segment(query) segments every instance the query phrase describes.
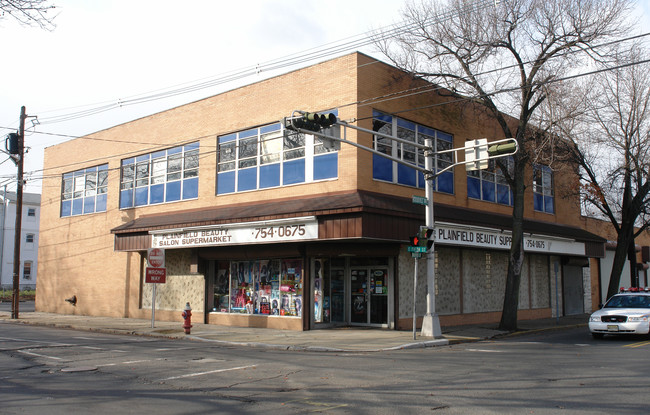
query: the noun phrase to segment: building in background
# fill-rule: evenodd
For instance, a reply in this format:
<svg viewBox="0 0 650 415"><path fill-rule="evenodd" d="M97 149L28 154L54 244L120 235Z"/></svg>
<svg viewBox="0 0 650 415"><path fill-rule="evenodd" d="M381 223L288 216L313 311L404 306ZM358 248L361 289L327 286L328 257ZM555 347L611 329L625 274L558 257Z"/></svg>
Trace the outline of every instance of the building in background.
<svg viewBox="0 0 650 415"><path fill-rule="evenodd" d="M164 249L165 283L158 283L155 301L156 319L179 320L180 312L189 301L195 321L216 324L305 330L350 325L403 329L411 327L414 301L419 323L426 310L427 281L424 260L414 287L414 258L408 250L409 240L425 222L423 206L413 203L413 196L424 196L425 177L415 169L344 143L328 146L317 136L289 131L281 120L297 110L335 113L339 119L363 127L368 133L337 125L326 131L410 164L424 165L424 153L411 144L431 139L436 152L463 147L466 139L503 139L500 127L471 102L365 55L353 53L46 148L39 256L40 270L36 302L37 311L150 319L154 298L147 274L147 251L152 248ZM502 310L512 221L512 193L500 171L491 161L487 170L469 172L461 167L442 172L434 181L436 260L436 307L442 325L498 321ZM598 274L589 259L604 256L604 239L582 228L579 203L560 192L578 183L573 167L555 164L553 168L537 164L526 173L529 181L525 198L525 258L520 289L519 318L524 319L589 312L592 308L592 281ZM433 167L439 172L454 162L450 154L437 154ZM395 143L372 132L402 137L408 143ZM75 296L76 304L64 300Z"/></svg>
<svg viewBox="0 0 650 415"><path fill-rule="evenodd" d="M23 193L22 224L20 255L21 262L20 267L19 283L20 289L32 289L36 288L38 256L38 248L41 194ZM14 254L15 238L16 203L16 192L7 192L0 195L1 206L0 207L0 221L2 225L0 232L0 241L1 287L5 290L13 289Z"/></svg>

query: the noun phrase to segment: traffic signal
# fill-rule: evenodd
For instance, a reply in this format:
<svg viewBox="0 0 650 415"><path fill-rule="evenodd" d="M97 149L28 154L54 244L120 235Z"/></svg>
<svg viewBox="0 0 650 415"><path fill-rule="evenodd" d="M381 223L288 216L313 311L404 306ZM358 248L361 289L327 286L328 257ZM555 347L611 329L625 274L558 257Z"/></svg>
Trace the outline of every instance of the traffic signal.
<svg viewBox="0 0 650 415"><path fill-rule="evenodd" d="M419 246L420 239L419 235L414 235L416 236L412 236L408 239L410 239L410 242L411 246Z"/></svg>
<svg viewBox="0 0 650 415"><path fill-rule="evenodd" d="M302 117L294 119L290 125L298 128L305 129L311 131L317 132L324 128L328 128L337 122L337 116L333 113L317 114L319 113L302 113Z"/></svg>
<svg viewBox="0 0 650 415"><path fill-rule="evenodd" d="M5 144L6 149L8 153L14 155L19 154L19 145L18 141L19 135L16 133L9 133L7 136Z"/></svg>
<svg viewBox="0 0 650 415"><path fill-rule="evenodd" d="M489 146L487 151L488 151L489 156L494 156L506 154L514 154L517 150L517 142L508 142L510 143L498 144Z"/></svg>
<svg viewBox="0 0 650 415"><path fill-rule="evenodd" d="M433 239L433 228L425 227L426 226L421 226L419 232L419 246L426 246L429 250L433 244L434 240Z"/></svg>

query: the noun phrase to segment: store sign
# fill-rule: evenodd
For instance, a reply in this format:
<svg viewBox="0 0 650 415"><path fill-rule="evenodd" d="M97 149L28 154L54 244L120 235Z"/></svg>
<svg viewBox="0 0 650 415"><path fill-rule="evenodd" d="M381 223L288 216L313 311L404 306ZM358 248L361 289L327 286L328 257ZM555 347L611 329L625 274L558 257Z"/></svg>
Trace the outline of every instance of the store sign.
<svg viewBox="0 0 650 415"><path fill-rule="evenodd" d="M511 245L512 237L509 231L499 231L480 228L464 227L455 226L450 224L436 224L434 233L436 244L443 244L481 248L509 250ZM543 236L531 235L524 237L524 251L529 252L552 253L571 255L585 255L585 250L584 243L566 239Z"/></svg>
<svg viewBox="0 0 650 415"><path fill-rule="evenodd" d="M209 246L225 246L230 245L281 242L318 239L318 220L314 217L280 220L234 224L229 225L165 231L152 233L152 248L179 248Z"/></svg>

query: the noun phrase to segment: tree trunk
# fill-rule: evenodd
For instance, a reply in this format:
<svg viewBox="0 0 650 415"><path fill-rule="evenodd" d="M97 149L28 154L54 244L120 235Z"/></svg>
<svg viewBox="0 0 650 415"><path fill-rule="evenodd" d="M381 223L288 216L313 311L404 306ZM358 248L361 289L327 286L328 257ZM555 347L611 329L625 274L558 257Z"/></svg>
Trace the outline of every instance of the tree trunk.
<svg viewBox="0 0 650 415"><path fill-rule="evenodd" d="M517 331L517 318L522 265L524 260L523 233L524 199L524 192L525 188L523 171L526 164L520 161L515 167L516 172L515 177L515 185L513 191L514 202L513 209L512 239L509 258L504 300L503 309L499 329L506 331Z"/></svg>
<svg viewBox="0 0 650 415"><path fill-rule="evenodd" d="M633 226L628 224L623 224L618 234L617 243L608 287L606 300L616 294L619 290L620 280L623 269L628 256L628 247L634 244L633 230Z"/></svg>

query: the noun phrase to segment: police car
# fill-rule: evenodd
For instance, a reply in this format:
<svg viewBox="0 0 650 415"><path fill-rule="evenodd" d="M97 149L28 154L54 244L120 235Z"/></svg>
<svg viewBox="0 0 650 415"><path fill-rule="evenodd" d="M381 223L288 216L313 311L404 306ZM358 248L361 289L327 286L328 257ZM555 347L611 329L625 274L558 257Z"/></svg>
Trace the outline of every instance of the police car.
<svg viewBox="0 0 650 415"><path fill-rule="evenodd" d="M594 338L601 338L606 334L648 334L650 330L650 288L632 288L630 289L621 289L621 292L611 297L602 308L591 315L589 321L589 328L591 333Z"/></svg>

